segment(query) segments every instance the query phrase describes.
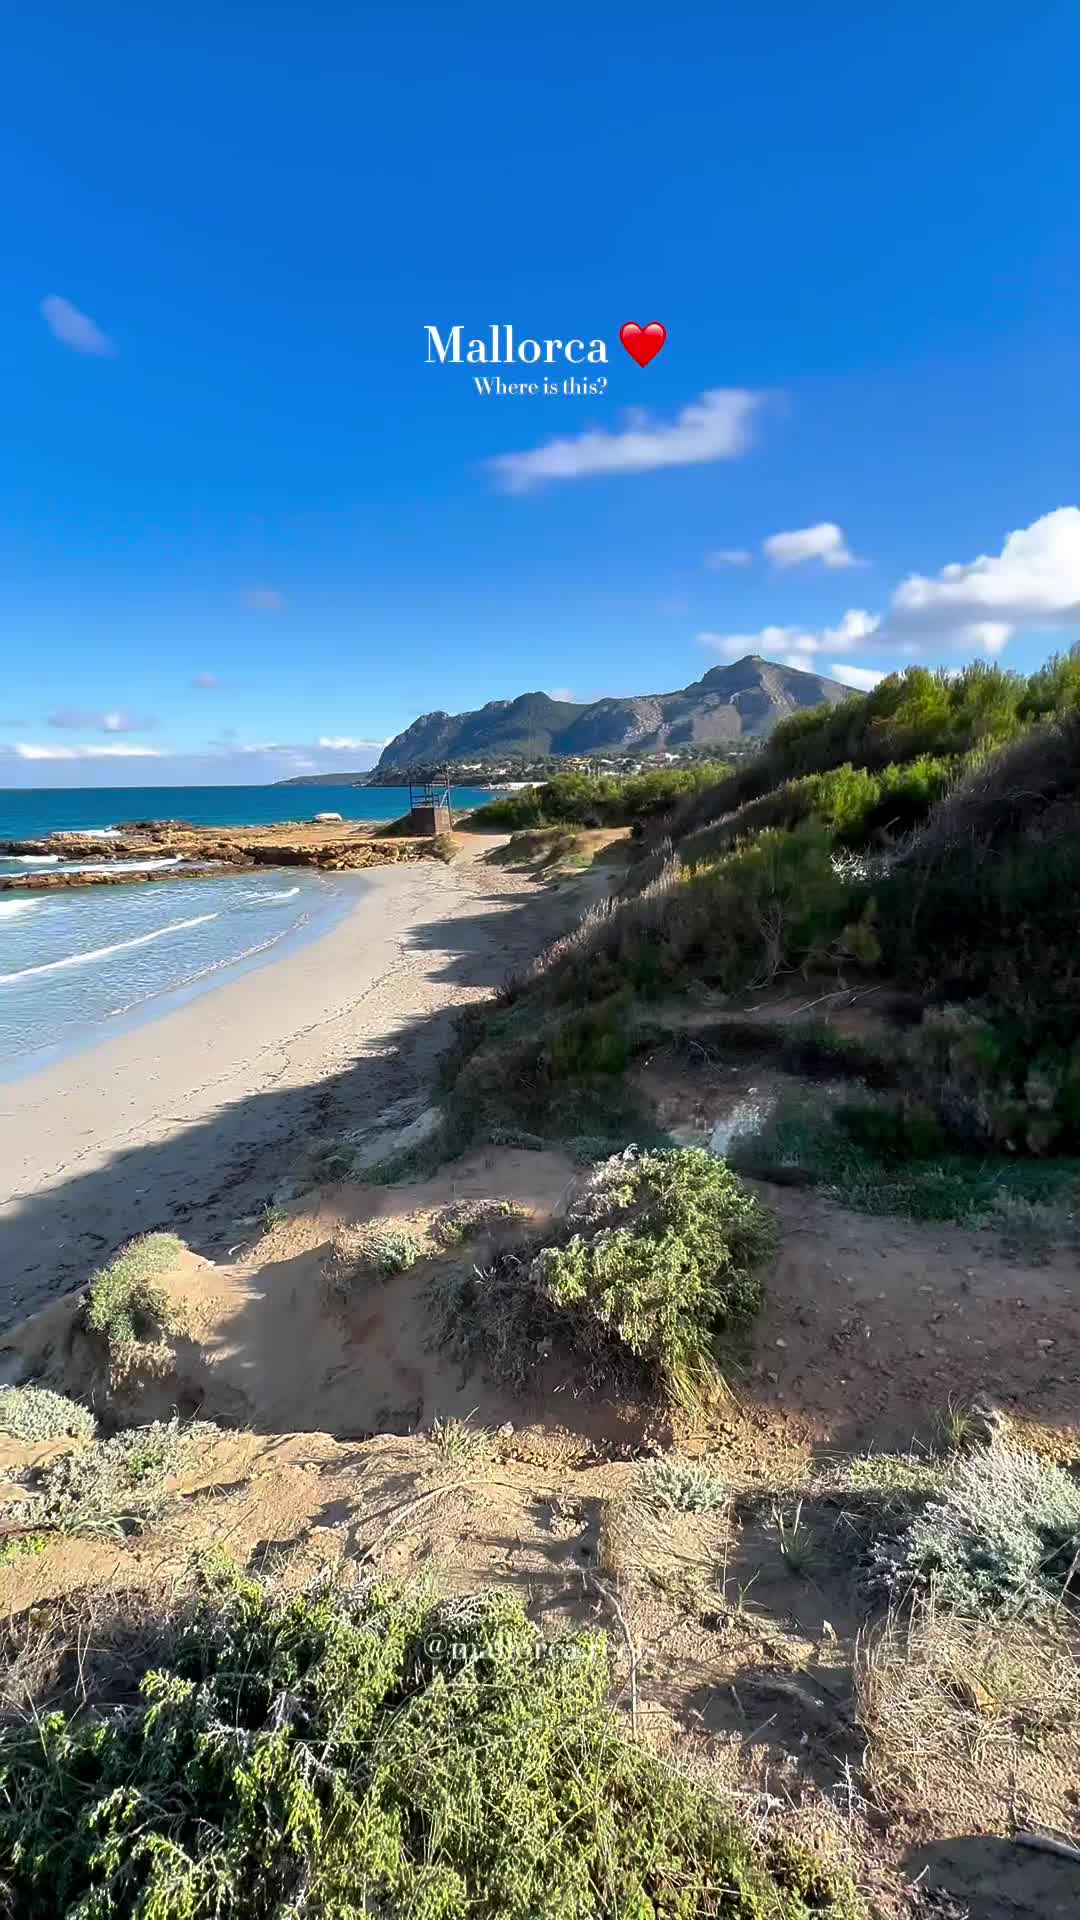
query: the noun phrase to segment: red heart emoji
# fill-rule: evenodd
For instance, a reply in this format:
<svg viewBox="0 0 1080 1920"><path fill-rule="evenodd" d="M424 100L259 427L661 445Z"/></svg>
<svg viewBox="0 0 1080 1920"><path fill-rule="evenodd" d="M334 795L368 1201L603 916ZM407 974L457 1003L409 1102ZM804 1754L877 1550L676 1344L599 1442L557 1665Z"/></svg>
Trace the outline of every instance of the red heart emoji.
<svg viewBox="0 0 1080 1920"><path fill-rule="evenodd" d="M643 329L637 323L627 322L620 329L620 340L626 350L641 368L647 365L664 346L667 336L665 327L654 320Z"/></svg>

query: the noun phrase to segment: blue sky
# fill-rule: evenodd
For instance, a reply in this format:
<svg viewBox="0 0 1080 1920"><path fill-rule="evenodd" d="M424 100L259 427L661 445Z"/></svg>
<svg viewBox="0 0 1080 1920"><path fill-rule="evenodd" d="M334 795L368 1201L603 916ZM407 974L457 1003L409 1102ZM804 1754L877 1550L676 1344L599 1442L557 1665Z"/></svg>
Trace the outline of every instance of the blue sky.
<svg viewBox="0 0 1080 1920"><path fill-rule="evenodd" d="M978 652L1024 669L1080 636L1080 168L1074 122L1080 12L1068 3L824 7L536 9L235 4L164 9L43 3L6 24L0 142L10 207L0 272L0 360L5 382L0 484L0 786L267 779L306 767L359 766L415 715L543 687L580 696L669 689L750 648L857 681L913 658L954 665ZM428 364L425 325L471 337L509 322L519 337L603 338L609 360L592 368ZM474 375L561 381L582 372L606 382L602 394L480 395ZM665 348L644 370L618 344L623 321L665 324Z"/></svg>

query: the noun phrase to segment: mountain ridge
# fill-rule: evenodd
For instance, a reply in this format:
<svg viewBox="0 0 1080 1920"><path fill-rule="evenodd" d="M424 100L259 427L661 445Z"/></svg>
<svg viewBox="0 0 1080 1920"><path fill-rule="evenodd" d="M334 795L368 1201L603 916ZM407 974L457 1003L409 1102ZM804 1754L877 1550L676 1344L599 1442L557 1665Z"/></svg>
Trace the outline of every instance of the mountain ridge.
<svg viewBox="0 0 1080 1920"><path fill-rule="evenodd" d="M729 665L710 668L700 679L672 692L607 697L588 703L559 701L538 690L454 715L439 709L422 715L385 745L377 765L378 772L476 757L574 755L635 749L650 752L765 737L780 718L804 708L848 698L853 690L834 680L749 654Z"/></svg>

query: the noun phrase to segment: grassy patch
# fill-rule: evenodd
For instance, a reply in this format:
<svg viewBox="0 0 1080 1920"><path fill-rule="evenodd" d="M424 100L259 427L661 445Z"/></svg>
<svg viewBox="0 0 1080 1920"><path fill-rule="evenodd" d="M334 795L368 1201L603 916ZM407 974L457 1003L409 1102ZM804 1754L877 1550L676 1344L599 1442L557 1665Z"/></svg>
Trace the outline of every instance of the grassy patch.
<svg viewBox="0 0 1080 1920"><path fill-rule="evenodd" d="M131 1242L109 1264L91 1277L85 1308L86 1325L104 1340L114 1367L134 1357L140 1349L159 1347L167 1336L183 1332L182 1318L159 1282L184 1250L182 1242L170 1233L153 1233Z"/></svg>
<svg viewBox="0 0 1080 1920"><path fill-rule="evenodd" d="M505 846L494 849L488 857L492 864L514 867L544 867L569 860L580 854L584 844L580 833L570 828L557 826L514 832Z"/></svg>
<svg viewBox="0 0 1080 1920"><path fill-rule="evenodd" d="M428 1250L425 1240L416 1230L400 1223L373 1221L357 1226L343 1225L336 1230L323 1264L323 1272L329 1291L343 1299L349 1299L357 1289L373 1282L384 1282L412 1267Z"/></svg>
<svg viewBox="0 0 1080 1920"><path fill-rule="evenodd" d="M288 1913L413 1915L416 1920L531 1920L540 1913L572 1920L679 1920L712 1914L731 1920L853 1920L860 1905L846 1876L772 1827L761 1840L726 1807L623 1734L608 1704L609 1673L604 1636L583 1634L543 1642L515 1596L489 1595L438 1604L428 1593L375 1584L355 1593L274 1594L249 1581L209 1598L179 1632L163 1632L163 1662L145 1674L135 1707L99 1717L60 1712L7 1729L0 1740L5 1792L0 1812L0 1868L13 1908L30 1920L79 1911L107 1920L137 1913L200 1920L265 1920Z"/></svg>
<svg viewBox="0 0 1080 1920"><path fill-rule="evenodd" d="M68 1437L91 1440L97 1430L93 1414L85 1407L48 1389L31 1385L0 1390L0 1431L23 1441L47 1441Z"/></svg>
<svg viewBox="0 0 1080 1920"><path fill-rule="evenodd" d="M39 1556L46 1550L49 1543L47 1534L37 1532L10 1536L0 1544L0 1567L9 1567L20 1563L27 1558Z"/></svg>
<svg viewBox="0 0 1080 1920"><path fill-rule="evenodd" d="M820 1111L792 1102L779 1109L759 1134L739 1142L732 1161L744 1172L787 1182L795 1177L826 1188L843 1206L872 1215L903 1215L919 1221L957 1223L974 1228L1000 1226L1016 1242L1018 1222L1030 1217L1020 1203L1036 1208L1041 1245L1066 1244L1075 1235L1080 1194L1080 1160L1028 1161L943 1150L921 1159L881 1158Z"/></svg>
<svg viewBox="0 0 1080 1920"><path fill-rule="evenodd" d="M491 1459L493 1450L491 1434L484 1428L471 1426L471 1416L460 1418L435 1416L429 1434L430 1441L443 1462L461 1468L477 1466Z"/></svg>
<svg viewBox="0 0 1080 1920"><path fill-rule="evenodd" d="M440 1248L449 1249L460 1245L486 1231L527 1217L527 1210L518 1204L505 1199L477 1199L452 1202L442 1208L431 1220L431 1236Z"/></svg>

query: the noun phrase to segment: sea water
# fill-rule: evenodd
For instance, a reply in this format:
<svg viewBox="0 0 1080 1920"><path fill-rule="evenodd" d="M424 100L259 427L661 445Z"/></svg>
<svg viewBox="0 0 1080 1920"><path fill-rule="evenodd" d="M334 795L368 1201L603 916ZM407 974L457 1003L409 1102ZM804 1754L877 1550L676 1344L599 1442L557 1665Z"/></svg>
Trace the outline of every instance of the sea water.
<svg viewBox="0 0 1080 1920"><path fill-rule="evenodd" d="M355 903L360 884L355 876L326 875L309 869L275 870L255 869L212 876L117 886L0 893L0 1080L13 1078L115 1032L124 1020L165 1010L179 999L220 984L243 967L271 958L287 942L315 936Z"/></svg>
<svg viewBox="0 0 1080 1920"><path fill-rule="evenodd" d="M266 825L289 821L310 821L318 811L339 812L345 820L388 821L403 816L409 809L408 787L286 787L269 785L250 787L213 787L26 790L0 789L0 841L37 838L60 832L105 832L127 822L172 819L198 826ZM491 799L490 791L454 786L451 797L455 809L467 809Z"/></svg>
<svg viewBox="0 0 1080 1920"><path fill-rule="evenodd" d="M0 841L45 839L52 833L82 832L88 837L76 860L54 855L0 856L0 875L178 867L176 878L128 885L0 893L0 1080L10 1080L116 1031L124 1020L146 1017L226 980L240 969L273 958L288 944L319 934L354 905L362 880L303 868L223 870L221 876L184 878L180 857L166 853L131 862L102 861L102 844L126 821L168 819L221 827L310 820L316 812L332 811L354 820L394 820L409 808L408 788L256 787L0 791ZM453 789L455 808L474 806L491 797L481 789Z"/></svg>

